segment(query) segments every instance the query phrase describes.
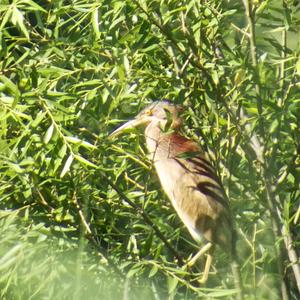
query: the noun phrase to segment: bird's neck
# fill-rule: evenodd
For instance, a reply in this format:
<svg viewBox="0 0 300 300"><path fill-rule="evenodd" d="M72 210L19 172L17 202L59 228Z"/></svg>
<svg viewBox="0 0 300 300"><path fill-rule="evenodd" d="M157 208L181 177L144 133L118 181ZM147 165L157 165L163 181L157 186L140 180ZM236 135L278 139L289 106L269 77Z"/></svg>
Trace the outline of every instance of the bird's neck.
<svg viewBox="0 0 300 300"><path fill-rule="evenodd" d="M163 159L175 157L182 153L189 152L198 152L200 147L194 142L189 140L180 134L176 131L170 131L164 132L159 124L149 124L146 128L145 132L147 148L151 156L155 161L158 159Z"/></svg>

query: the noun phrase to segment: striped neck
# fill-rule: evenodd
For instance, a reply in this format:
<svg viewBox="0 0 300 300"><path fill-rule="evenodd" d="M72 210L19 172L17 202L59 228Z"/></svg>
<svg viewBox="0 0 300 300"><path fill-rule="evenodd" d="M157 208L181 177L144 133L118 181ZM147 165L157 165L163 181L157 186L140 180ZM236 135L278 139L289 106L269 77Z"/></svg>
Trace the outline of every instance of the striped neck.
<svg viewBox="0 0 300 300"><path fill-rule="evenodd" d="M147 147L149 152L155 160L159 159L163 159L167 158L176 157L181 154L187 152L199 152L199 146L194 142L189 140L181 135L177 132L163 132L158 124L150 123L146 128L145 132L146 140Z"/></svg>

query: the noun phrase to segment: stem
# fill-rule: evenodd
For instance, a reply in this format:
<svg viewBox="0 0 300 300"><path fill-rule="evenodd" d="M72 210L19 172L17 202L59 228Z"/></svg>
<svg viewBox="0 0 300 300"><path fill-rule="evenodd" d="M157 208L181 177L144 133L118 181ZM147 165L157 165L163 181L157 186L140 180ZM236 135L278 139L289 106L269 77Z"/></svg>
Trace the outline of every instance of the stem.
<svg viewBox="0 0 300 300"><path fill-rule="evenodd" d="M282 233L284 237L284 240L285 244L288 254L291 264L293 270L299 293L300 295L300 267L298 261L298 257L296 252L293 246L293 241L292 241L290 233L287 231L286 226L283 226L282 229Z"/></svg>
<svg viewBox="0 0 300 300"><path fill-rule="evenodd" d="M250 48L252 63L253 67L256 67L257 65L256 42L255 44L255 40L256 40L255 32L254 17L255 13L253 9L251 0L244 0L244 4L246 12L246 15L249 27L249 35L248 35L250 42Z"/></svg>
<svg viewBox="0 0 300 300"><path fill-rule="evenodd" d="M286 29L283 29L281 39L282 44L281 61L280 68L279 81L281 89L282 94L281 97L281 102L283 102L284 94L284 87L285 69L285 64L286 52L287 38L287 34ZM280 103L281 105L284 103ZM284 6L285 8L285 5Z"/></svg>
<svg viewBox="0 0 300 300"><path fill-rule="evenodd" d="M272 191L272 186L269 180L270 177L265 167L262 172L262 175L265 188L265 195L267 200L267 204L271 215L271 221L273 234L274 244L275 257L277 257L277 267L280 278L280 284L282 299L284 300L288 300L289 298L288 288L284 279L284 269L283 254L282 243L279 244L279 249L276 245L276 238L280 238L280 220L278 216L277 218L276 211L277 206L275 200L274 194Z"/></svg>
<svg viewBox="0 0 300 300"><path fill-rule="evenodd" d="M257 105L260 137L264 140L266 140L264 125L262 117L262 103L257 66L256 38L255 35L255 11L253 8L251 0L243 0L244 3L247 20L249 27L249 37L251 57L256 81L255 86L255 91L257 99ZM271 221L273 233L274 243L280 235L280 218L277 216L276 211L277 205L274 194L272 190L272 185L271 180L272 176L272 172L269 165L265 159L265 153L263 150L263 160L264 161L260 162L261 168L261 177L263 181L264 185L266 202L271 215ZM277 257L277 266L278 272L280 276L280 284L282 299L287 300L289 299L288 289L286 283L284 279L284 272L283 251L280 243L279 249L274 245L275 256ZM256 141L259 143L259 140Z"/></svg>
<svg viewBox="0 0 300 300"><path fill-rule="evenodd" d="M259 76L257 68L257 58L256 43L255 22L255 12L252 6L252 4L251 0L243 0L245 8L246 14L249 30L250 52L251 54L252 65L254 69L255 81L256 81L255 85L255 89L257 101L257 107L259 118L259 126L261 138L264 138L265 135L264 130L264 126L262 116L263 109L262 108L262 103L260 87L259 82Z"/></svg>
<svg viewBox="0 0 300 300"><path fill-rule="evenodd" d="M257 298L256 293L257 293L256 288L257 288L256 279L256 248L255 250L256 242L257 225L258 224L254 224L254 231L252 241L253 249L252 247L253 253L253 259L252 257L253 263L253 279L254 295L255 299Z"/></svg>

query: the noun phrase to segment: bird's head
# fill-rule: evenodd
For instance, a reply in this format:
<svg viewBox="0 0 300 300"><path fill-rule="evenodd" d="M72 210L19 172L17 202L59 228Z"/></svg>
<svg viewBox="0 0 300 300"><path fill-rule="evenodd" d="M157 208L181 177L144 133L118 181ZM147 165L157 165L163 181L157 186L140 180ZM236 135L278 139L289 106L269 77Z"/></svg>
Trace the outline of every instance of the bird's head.
<svg viewBox="0 0 300 300"><path fill-rule="evenodd" d="M114 137L118 135L127 129L134 128L142 125L146 126L151 125L159 126L164 129L168 123L169 125L168 127L176 130L181 124L181 120L179 114L183 110L181 106L171 103L167 101L157 101L150 104L143 109L134 119L127 122L118 128L110 134L110 137Z"/></svg>

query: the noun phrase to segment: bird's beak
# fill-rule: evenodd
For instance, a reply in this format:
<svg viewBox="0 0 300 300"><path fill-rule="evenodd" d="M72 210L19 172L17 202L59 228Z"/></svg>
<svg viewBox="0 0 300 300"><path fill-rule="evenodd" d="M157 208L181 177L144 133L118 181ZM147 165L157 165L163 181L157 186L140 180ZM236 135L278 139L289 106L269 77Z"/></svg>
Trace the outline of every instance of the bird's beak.
<svg viewBox="0 0 300 300"><path fill-rule="evenodd" d="M113 138L117 136L127 129L131 129L136 127L140 125L146 124L150 122L150 118L151 117L147 116L142 118L137 118L129 121L124 124L118 128L109 135L109 138Z"/></svg>

